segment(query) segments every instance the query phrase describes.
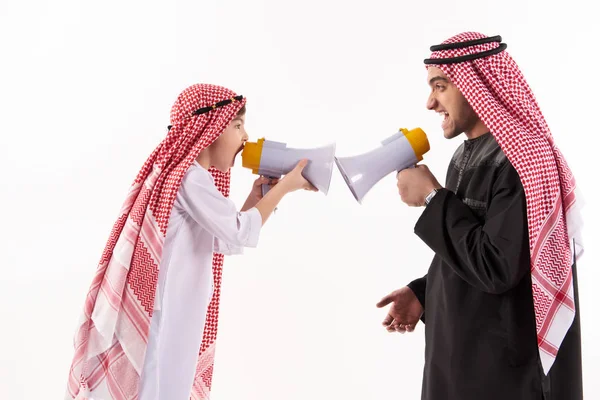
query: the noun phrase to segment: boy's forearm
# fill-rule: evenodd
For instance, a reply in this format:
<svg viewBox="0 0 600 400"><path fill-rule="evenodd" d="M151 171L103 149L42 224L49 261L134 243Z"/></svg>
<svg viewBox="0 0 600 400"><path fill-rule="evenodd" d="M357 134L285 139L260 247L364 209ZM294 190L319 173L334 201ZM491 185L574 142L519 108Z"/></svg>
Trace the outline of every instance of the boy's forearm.
<svg viewBox="0 0 600 400"><path fill-rule="evenodd" d="M255 203L252 201L251 201L250 197L248 197L242 207L240 211L242 212L247 211L257 204Z"/></svg>
<svg viewBox="0 0 600 400"><path fill-rule="evenodd" d="M283 181L270 189L260 201L255 206L259 211L262 217L263 225L268 219L284 196L289 192L289 190Z"/></svg>

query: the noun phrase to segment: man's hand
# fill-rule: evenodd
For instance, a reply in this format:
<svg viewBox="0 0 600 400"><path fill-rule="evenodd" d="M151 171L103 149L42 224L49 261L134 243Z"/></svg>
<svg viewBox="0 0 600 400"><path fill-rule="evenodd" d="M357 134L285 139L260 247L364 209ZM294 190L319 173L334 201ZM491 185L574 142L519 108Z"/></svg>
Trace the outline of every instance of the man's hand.
<svg viewBox="0 0 600 400"><path fill-rule="evenodd" d="M399 193L403 202L410 206L425 206L425 199L429 193L435 189L439 189L442 187L430 171L426 165L418 165L414 168L408 168L401 171L397 174L397 185Z"/></svg>
<svg viewBox="0 0 600 400"><path fill-rule="evenodd" d="M376 306L380 308L392 303L387 315L382 323L389 332L398 332L403 333L407 331L410 332L414 331L415 327L423 313L423 307L411 289L406 286L391 293L383 298Z"/></svg>

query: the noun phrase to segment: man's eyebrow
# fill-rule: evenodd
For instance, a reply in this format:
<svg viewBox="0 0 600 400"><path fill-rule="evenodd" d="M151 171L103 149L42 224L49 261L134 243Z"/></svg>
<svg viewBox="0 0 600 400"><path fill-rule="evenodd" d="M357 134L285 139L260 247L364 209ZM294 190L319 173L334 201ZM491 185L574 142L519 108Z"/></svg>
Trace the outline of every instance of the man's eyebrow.
<svg viewBox="0 0 600 400"><path fill-rule="evenodd" d="M447 83L448 81L447 79L441 76L436 76L432 78L431 78L429 82L430 85L437 81L442 81Z"/></svg>

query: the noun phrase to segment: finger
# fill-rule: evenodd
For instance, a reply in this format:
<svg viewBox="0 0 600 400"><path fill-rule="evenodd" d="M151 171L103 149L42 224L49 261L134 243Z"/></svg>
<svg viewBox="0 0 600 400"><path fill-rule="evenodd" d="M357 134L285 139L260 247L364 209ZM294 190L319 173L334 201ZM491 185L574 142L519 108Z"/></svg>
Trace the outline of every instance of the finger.
<svg viewBox="0 0 600 400"><path fill-rule="evenodd" d="M306 165L307 165L308 161L307 159L303 159L296 165L295 169L299 169L301 171L303 170Z"/></svg>
<svg viewBox="0 0 600 400"><path fill-rule="evenodd" d="M404 333L405 329L406 331L405 325L403 322L397 319L395 319L392 323L390 327L394 329L397 332Z"/></svg>
<svg viewBox="0 0 600 400"><path fill-rule="evenodd" d="M404 333L405 331L404 325L400 323L401 322L395 319L386 329L389 331L387 332L393 332Z"/></svg>
<svg viewBox="0 0 600 400"><path fill-rule="evenodd" d="M305 190L313 191L314 192L318 192L318 189L316 187L309 183L308 182L305 188Z"/></svg>
<svg viewBox="0 0 600 400"><path fill-rule="evenodd" d="M376 305L377 308L381 308L387 305L393 301L393 293L391 293L381 299Z"/></svg>
<svg viewBox="0 0 600 400"><path fill-rule="evenodd" d="M397 326L396 327L396 332L403 334L407 331L406 330L405 325L401 324Z"/></svg>
<svg viewBox="0 0 600 400"><path fill-rule="evenodd" d="M410 324L406 325L406 331L409 332L414 332L415 328L416 325L414 324Z"/></svg>
<svg viewBox="0 0 600 400"><path fill-rule="evenodd" d="M255 180L255 185L258 186L260 185L269 183L269 178L264 176L262 176Z"/></svg>
<svg viewBox="0 0 600 400"><path fill-rule="evenodd" d="M390 326L394 319L389 313L384 319L382 322L382 325L386 326Z"/></svg>

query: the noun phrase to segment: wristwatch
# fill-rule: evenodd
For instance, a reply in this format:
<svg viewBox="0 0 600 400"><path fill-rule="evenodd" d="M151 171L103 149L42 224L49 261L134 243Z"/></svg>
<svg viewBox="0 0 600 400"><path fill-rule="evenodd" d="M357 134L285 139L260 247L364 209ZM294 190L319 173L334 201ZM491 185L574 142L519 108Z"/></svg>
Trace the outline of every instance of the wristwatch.
<svg viewBox="0 0 600 400"><path fill-rule="evenodd" d="M425 201L425 206L427 206L433 198L438 191L438 189L434 189L426 196Z"/></svg>

